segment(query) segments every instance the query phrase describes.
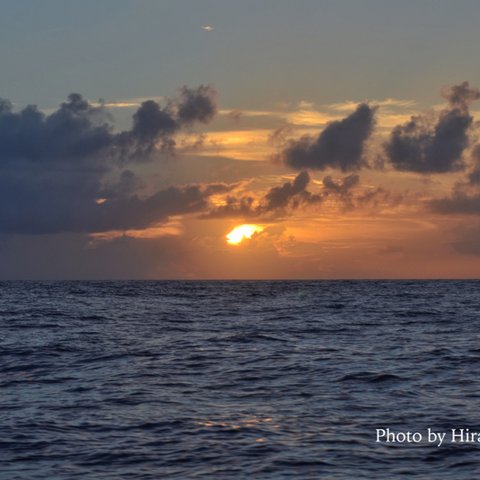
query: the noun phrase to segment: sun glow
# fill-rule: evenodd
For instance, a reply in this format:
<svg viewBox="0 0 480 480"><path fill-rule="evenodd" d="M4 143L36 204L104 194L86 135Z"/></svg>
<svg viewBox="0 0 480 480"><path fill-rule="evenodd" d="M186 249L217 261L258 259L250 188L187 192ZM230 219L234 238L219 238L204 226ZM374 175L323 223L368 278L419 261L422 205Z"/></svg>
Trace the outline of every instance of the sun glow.
<svg viewBox="0 0 480 480"><path fill-rule="evenodd" d="M262 232L264 228L258 225L252 224L244 224L234 228L231 232L226 235L227 243L232 245L236 245L240 244L243 240L247 239L251 239L254 234Z"/></svg>

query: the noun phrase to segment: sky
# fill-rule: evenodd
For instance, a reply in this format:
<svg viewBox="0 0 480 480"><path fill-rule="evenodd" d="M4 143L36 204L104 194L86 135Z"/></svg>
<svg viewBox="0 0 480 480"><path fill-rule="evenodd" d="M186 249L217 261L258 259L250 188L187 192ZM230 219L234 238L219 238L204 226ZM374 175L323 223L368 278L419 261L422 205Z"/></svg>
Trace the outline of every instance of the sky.
<svg viewBox="0 0 480 480"><path fill-rule="evenodd" d="M0 279L236 279L479 278L480 272L480 66L478 58L480 2L475 1L285 0L104 0L72 2L61 0L4 0L0 22Z"/></svg>

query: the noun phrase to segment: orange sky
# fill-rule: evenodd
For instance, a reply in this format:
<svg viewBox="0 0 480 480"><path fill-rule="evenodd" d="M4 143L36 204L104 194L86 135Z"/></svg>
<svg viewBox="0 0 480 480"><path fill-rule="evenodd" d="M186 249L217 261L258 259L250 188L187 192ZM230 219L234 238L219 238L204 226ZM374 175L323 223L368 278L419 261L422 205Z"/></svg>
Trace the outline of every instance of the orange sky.
<svg viewBox="0 0 480 480"><path fill-rule="evenodd" d="M6 6L0 55L5 72L0 103L0 279L177 278L474 278L480 277L480 74L473 59L478 38L477 4L468 1L468 8L434 1L381 4L373 0L362 2L267 2L252 8L242 2L199 3L149 2L142 6L99 9L97 5L20 8L14 1ZM258 230L232 245L226 235L240 225L258 225Z"/></svg>
<svg viewBox="0 0 480 480"><path fill-rule="evenodd" d="M253 217L232 214L222 218L205 218L204 214L179 215L159 224L140 230L115 231L91 234L90 248L95 249L128 237L139 242L154 242L158 238L172 237L181 249L181 253L172 255L173 263L152 258L150 267L144 275L150 278L476 278L480 271L480 258L475 243L479 233L471 215L450 215L432 212L430 201L437 198L448 197L473 167L472 154L475 134L473 127L469 133L472 143L461 153L467 166L461 172L423 173L395 170L388 162L381 168L367 168L358 172L359 180L346 199L332 196L318 204L289 207L272 215ZM250 196L259 202L268 190L293 180L298 173L273 161L273 157L289 139L297 139L303 135L318 136L328 124L350 115L357 107L352 101L333 105L315 106L304 101L300 105L273 111L247 111L232 116L230 111L222 110L213 122L202 130L202 141L190 148L199 138L188 133L178 140L179 148L175 158L161 156L152 164L143 165L146 191L153 191L166 184L190 183L196 178L202 182L222 181L236 184L230 192L210 197L211 208L225 205L227 196ZM445 103L422 109L413 99L397 100L391 98L374 102L379 106L377 124L364 152L372 166L395 125L405 124L411 116L421 114L433 119L445 107ZM348 174L330 167L322 171L311 169L309 191L321 194L326 190L322 180L327 176L339 184ZM228 244L226 235L241 224L257 224L263 230L235 245ZM360 199L380 188L382 192L371 201L362 203ZM271 139L281 127L285 136Z"/></svg>

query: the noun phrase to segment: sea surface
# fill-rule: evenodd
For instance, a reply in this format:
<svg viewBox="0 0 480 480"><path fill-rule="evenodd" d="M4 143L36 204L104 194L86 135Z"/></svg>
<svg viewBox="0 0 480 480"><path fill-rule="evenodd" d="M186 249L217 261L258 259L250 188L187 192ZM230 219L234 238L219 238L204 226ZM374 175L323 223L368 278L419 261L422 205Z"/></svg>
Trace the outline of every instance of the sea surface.
<svg viewBox="0 0 480 480"><path fill-rule="evenodd" d="M0 480L35 479L180 479L472 479L480 475L480 443L446 443L440 447L426 441L408 444L376 442L376 428L400 432L448 431L458 427L480 432L480 282L474 281L163 281L127 282L0 282Z"/></svg>

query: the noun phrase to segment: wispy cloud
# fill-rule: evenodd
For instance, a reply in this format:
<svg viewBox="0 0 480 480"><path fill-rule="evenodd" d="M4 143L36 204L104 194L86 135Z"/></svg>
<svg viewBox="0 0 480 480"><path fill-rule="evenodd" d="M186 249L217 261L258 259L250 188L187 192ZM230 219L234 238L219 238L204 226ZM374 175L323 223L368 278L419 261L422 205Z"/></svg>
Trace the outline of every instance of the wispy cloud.
<svg viewBox="0 0 480 480"><path fill-rule="evenodd" d="M181 221L181 217L172 217L166 222L155 225L142 229L113 230L102 232L90 233L89 236L94 244L100 241L111 241L120 238L125 238L150 239L159 238L167 236L180 236L184 231L183 225Z"/></svg>
<svg viewBox="0 0 480 480"><path fill-rule="evenodd" d="M346 101L337 103L333 103L324 105L324 107L328 109L342 112L346 112L354 110L359 103L366 102L373 104L380 107L410 108L416 106L416 101L404 99L387 98L382 100L372 99L366 99L361 102L355 101Z"/></svg>

